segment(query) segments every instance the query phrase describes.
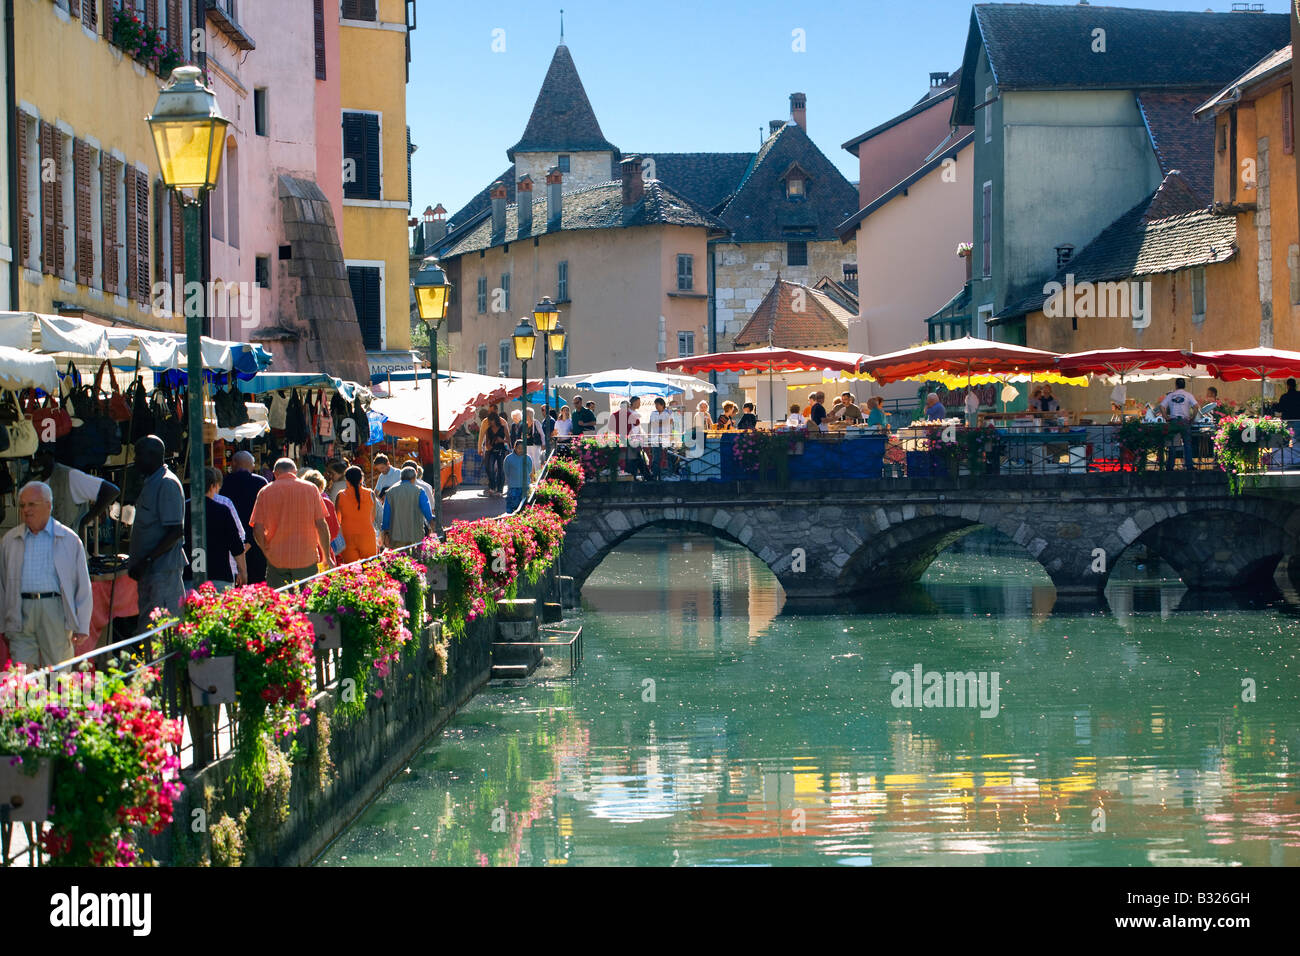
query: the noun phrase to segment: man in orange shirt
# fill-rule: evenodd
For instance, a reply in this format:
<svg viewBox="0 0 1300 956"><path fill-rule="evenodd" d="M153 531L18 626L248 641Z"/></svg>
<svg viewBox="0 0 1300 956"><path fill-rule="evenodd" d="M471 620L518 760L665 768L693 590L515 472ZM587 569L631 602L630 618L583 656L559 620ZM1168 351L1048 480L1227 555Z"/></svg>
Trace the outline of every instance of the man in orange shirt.
<svg viewBox="0 0 1300 956"><path fill-rule="evenodd" d="M290 458L280 458L274 466L274 480L258 493L250 520L256 541L267 558L266 583L274 589L313 575L322 561L332 568L336 563L331 547L324 499L314 484L298 478L296 465Z"/></svg>

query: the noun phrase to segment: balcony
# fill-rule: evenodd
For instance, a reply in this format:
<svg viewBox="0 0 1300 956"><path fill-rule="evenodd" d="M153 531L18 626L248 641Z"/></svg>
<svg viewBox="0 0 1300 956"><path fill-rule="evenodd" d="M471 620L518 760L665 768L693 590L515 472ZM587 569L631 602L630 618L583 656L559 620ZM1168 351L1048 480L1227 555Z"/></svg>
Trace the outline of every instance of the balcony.
<svg viewBox="0 0 1300 956"><path fill-rule="evenodd" d="M240 50L249 51L255 49L255 43L239 24L237 16L237 0L205 0L207 18L222 35Z"/></svg>

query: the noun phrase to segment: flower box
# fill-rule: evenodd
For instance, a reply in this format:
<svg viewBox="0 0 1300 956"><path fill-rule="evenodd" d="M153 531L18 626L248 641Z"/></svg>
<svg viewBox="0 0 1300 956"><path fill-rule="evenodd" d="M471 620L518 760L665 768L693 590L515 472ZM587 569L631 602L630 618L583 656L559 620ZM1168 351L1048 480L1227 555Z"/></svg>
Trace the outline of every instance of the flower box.
<svg viewBox="0 0 1300 956"><path fill-rule="evenodd" d="M426 590L429 595L446 592L448 588L448 573L446 563L430 563L427 567Z"/></svg>
<svg viewBox="0 0 1300 956"><path fill-rule="evenodd" d="M44 758L36 759L36 773L29 775L26 771L31 767L13 763L14 755L0 754L0 806L8 806L7 822L41 822L47 818L50 805L51 777L51 761Z"/></svg>
<svg viewBox="0 0 1300 956"><path fill-rule="evenodd" d="M342 649L342 628L337 616L313 612L308 612L307 617L312 626L315 636L314 646L318 657L325 651Z"/></svg>
<svg viewBox="0 0 1300 956"><path fill-rule="evenodd" d="M233 654L200 659L191 659L187 665L192 701L195 706L208 706L235 702L235 659Z"/></svg>

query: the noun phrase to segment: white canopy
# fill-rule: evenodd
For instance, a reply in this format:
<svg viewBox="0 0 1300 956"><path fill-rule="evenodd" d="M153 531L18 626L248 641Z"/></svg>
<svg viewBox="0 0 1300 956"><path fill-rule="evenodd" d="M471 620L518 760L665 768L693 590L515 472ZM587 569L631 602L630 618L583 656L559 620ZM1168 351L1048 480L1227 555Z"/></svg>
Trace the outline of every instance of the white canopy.
<svg viewBox="0 0 1300 956"><path fill-rule="evenodd" d="M0 346L42 353L109 359L123 358L126 353L139 349L141 364L152 368L184 369L187 363L186 334L102 325L71 316L41 314L33 312L0 312ZM202 361L205 369L228 371L235 367L250 373L269 363L269 355L260 346L203 337L201 341Z"/></svg>
<svg viewBox="0 0 1300 956"><path fill-rule="evenodd" d="M43 356L19 349L0 345L0 387L16 391L20 391L27 388L39 388L50 394L57 393L59 386L59 379L55 359L50 356Z"/></svg>
<svg viewBox="0 0 1300 956"><path fill-rule="evenodd" d="M522 384L520 379L499 378L471 373L439 371L439 431L444 437L471 417L479 406L518 397ZM421 436L430 430L432 415L429 382L427 378L422 381L394 381L389 390L379 383L374 386L376 396L371 405L372 409L388 417L383 427L387 434L399 437ZM529 379L529 391L541 388L541 379Z"/></svg>

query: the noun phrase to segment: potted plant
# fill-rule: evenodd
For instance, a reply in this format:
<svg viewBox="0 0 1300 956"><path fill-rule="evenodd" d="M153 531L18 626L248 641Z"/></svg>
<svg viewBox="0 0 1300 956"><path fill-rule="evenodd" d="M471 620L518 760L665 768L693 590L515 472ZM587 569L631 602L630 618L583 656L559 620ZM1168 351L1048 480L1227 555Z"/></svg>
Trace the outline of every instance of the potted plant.
<svg viewBox="0 0 1300 956"><path fill-rule="evenodd" d="M1261 471L1261 461L1266 450L1288 447L1294 440L1294 432L1287 421L1273 417L1252 417L1243 416L1226 416L1220 420L1213 442L1216 463L1228 475L1231 494L1240 494L1242 487L1242 474Z"/></svg>
<svg viewBox="0 0 1300 956"><path fill-rule="evenodd" d="M307 712L315 705L311 698L315 635L297 597L275 592L263 583L218 592L209 581L187 597L178 626L174 630L172 639L184 658L197 704L214 702L215 667L227 673L234 691L218 686L221 699L231 699L235 705L237 773L251 793L260 792L266 774L268 738L290 736L309 721ZM215 663L225 657L229 663Z"/></svg>

